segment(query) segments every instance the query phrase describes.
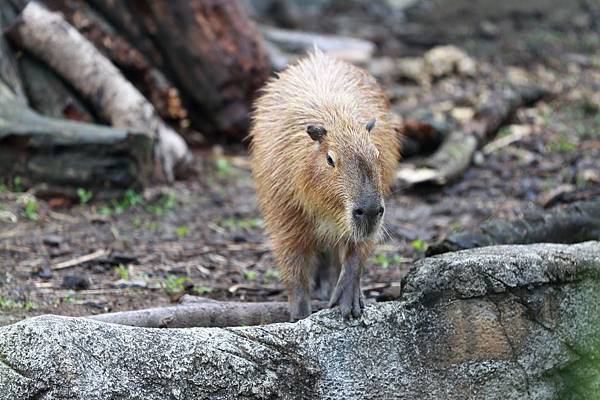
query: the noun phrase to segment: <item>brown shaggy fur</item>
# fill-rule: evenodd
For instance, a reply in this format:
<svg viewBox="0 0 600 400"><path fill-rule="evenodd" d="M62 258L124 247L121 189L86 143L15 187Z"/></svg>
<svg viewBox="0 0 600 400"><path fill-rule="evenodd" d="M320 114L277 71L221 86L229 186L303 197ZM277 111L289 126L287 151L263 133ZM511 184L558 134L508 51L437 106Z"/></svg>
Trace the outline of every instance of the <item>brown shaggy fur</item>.
<svg viewBox="0 0 600 400"><path fill-rule="evenodd" d="M399 144L391 120L389 103L374 78L362 69L324 55L318 49L314 54L287 69L265 86L262 96L256 101L251 134L252 167L261 208L276 257L292 299L295 293L309 293L310 277L317 267L322 254L332 254L335 263L342 264L350 250L359 254L362 264L370 253L373 243L380 234L381 228L372 237L360 237L352 223L353 202L361 192L365 175L381 196L388 194L399 155ZM307 125L325 126L327 132L323 141L314 141L307 133ZM370 133L366 128L367 122L375 118L377 122ZM328 154L335 160L335 168L327 163Z"/></svg>

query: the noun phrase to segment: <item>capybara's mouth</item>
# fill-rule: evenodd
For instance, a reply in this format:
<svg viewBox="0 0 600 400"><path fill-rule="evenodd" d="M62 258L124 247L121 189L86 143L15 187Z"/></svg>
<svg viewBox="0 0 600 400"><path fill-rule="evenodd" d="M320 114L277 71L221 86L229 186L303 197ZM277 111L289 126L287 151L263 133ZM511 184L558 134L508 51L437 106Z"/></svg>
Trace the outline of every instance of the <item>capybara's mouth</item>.
<svg viewBox="0 0 600 400"><path fill-rule="evenodd" d="M358 241L365 241L373 239L381 229L382 218L374 218L359 223L355 222L354 224L355 240Z"/></svg>

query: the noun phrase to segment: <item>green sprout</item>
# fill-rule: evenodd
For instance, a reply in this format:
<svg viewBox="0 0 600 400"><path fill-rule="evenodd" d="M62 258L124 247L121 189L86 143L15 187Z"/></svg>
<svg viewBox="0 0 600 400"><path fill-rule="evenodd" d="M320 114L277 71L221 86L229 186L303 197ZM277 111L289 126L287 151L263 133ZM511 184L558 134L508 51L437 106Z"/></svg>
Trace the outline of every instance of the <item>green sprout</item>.
<svg viewBox="0 0 600 400"><path fill-rule="evenodd" d="M244 274L244 278L249 281L253 281L256 280L258 275L256 271L246 271Z"/></svg>
<svg viewBox="0 0 600 400"><path fill-rule="evenodd" d="M279 281L280 279L280 274L278 270L276 269L269 268L265 273L264 277L266 281Z"/></svg>
<svg viewBox="0 0 600 400"><path fill-rule="evenodd" d="M416 239L411 242L411 244L412 248L418 251L423 251L425 250L427 246L426 242L421 239Z"/></svg>
<svg viewBox="0 0 600 400"><path fill-rule="evenodd" d="M90 201L93 196L92 192L83 188L78 188L77 190L77 194L79 198L80 203L82 204L86 204Z"/></svg>
<svg viewBox="0 0 600 400"><path fill-rule="evenodd" d="M179 239L181 239L185 237L188 233L190 228L183 226L176 228L176 233Z"/></svg>
<svg viewBox="0 0 600 400"><path fill-rule="evenodd" d="M120 279L127 281L130 280L130 276L131 270L129 266L126 266L122 264L119 264L116 269L116 271Z"/></svg>
<svg viewBox="0 0 600 400"><path fill-rule="evenodd" d="M35 199L28 199L26 204L25 205L25 213L26 217L30 220L35 221L37 220L39 216L38 211L38 205Z"/></svg>
<svg viewBox="0 0 600 400"><path fill-rule="evenodd" d="M213 288L204 286L199 286L201 287L196 287L194 288L194 292L199 295L204 295L212 292L213 290Z"/></svg>
<svg viewBox="0 0 600 400"><path fill-rule="evenodd" d="M189 279L186 277L180 277L169 275L164 282L164 288L168 295L184 293L189 282Z"/></svg>
<svg viewBox="0 0 600 400"><path fill-rule="evenodd" d="M232 168L230 163L227 159L223 158L219 158L216 162L216 165L218 173L222 175L227 175L225 174L231 173L230 172Z"/></svg>

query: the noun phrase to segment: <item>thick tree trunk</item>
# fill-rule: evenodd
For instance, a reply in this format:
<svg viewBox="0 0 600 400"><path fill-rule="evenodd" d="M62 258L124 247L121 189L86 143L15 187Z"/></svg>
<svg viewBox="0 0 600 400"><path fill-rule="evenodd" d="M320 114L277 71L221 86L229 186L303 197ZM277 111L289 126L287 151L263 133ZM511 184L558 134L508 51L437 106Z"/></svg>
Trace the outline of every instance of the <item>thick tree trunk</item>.
<svg viewBox="0 0 600 400"><path fill-rule="evenodd" d="M91 190L97 198L112 198L129 188L142 188L148 183L153 171L154 140L148 135L100 126L41 116L18 102L8 87L0 82L0 171L11 183L13 178L19 175L25 188L34 188L39 195L50 195L57 194L76 197L76 188L83 187Z"/></svg>
<svg viewBox="0 0 600 400"><path fill-rule="evenodd" d="M150 400L167 399L511 399L595 398L597 394L600 323L600 241L571 245L498 246L447 254L419 261L408 276L402 301L383 303L367 307L361 320L343 321L337 309L320 312L297 323L238 328L149 329L107 324L82 318L43 316L0 328L0 399L98 399L121 398Z"/></svg>
<svg viewBox="0 0 600 400"><path fill-rule="evenodd" d="M93 4L151 60L179 89L193 124L208 136L215 138L225 135L231 139L240 140L246 136L249 120L248 116L255 93L264 83L268 76L270 68L262 38L257 27L250 19L242 3L236 0L197 0L153 1L146 0L116 3L110 0L91 0Z"/></svg>
<svg viewBox="0 0 600 400"><path fill-rule="evenodd" d="M143 132L158 140L157 153L168 180L172 180L177 166L189 161L190 155L186 144L183 139L160 119L152 106L120 72L117 68L58 14L49 11L37 2L30 2L20 14L20 21L10 32L11 37L17 41L19 45L41 58L88 99L113 126L124 129Z"/></svg>

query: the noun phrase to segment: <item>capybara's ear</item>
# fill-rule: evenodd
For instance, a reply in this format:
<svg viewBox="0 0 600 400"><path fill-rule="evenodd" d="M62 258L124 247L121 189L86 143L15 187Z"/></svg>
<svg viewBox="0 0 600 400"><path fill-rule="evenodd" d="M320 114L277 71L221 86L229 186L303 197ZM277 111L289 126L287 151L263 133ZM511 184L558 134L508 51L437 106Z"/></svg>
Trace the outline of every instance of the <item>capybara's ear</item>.
<svg viewBox="0 0 600 400"><path fill-rule="evenodd" d="M319 142L319 143L323 141L324 138L327 133L326 129L322 126L316 125L308 125L306 130L312 140Z"/></svg>
<svg viewBox="0 0 600 400"><path fill-rule="evenodd" d="M366 125L366 128L368 132L371 132L375 125L376 121L375 117L374 119L370 120Z"/></svg>

